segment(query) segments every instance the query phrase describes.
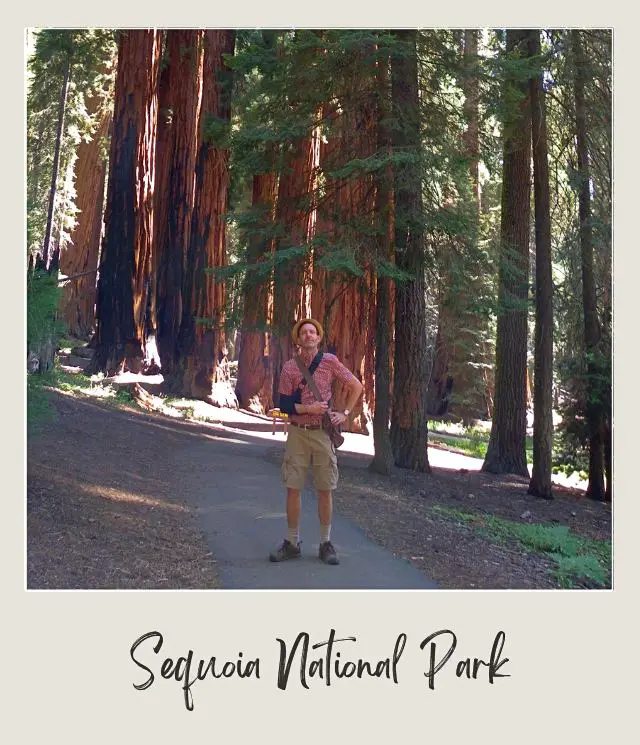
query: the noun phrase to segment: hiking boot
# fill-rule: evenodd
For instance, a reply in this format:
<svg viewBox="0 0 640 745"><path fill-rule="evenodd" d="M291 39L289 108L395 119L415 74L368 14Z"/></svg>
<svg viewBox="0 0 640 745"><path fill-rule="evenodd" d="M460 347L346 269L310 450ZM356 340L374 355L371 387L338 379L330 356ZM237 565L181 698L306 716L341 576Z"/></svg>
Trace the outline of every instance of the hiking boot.
<svg viewBox="0 0 640 745"><path fill-rule="evenodd" d="M294 546L287 538L282 543L276 550L271 552L269 557L271 562L279 562L291 559L300 558L301 554L300 543Z"/></svg>
<svg viewBox="0 0 640 745"><path fill-rule="evenodd" d="M339 560L336 551L331 541L327 541L320 544L319 549L319 558L325 563L331 565L339 565Z"/></svg>

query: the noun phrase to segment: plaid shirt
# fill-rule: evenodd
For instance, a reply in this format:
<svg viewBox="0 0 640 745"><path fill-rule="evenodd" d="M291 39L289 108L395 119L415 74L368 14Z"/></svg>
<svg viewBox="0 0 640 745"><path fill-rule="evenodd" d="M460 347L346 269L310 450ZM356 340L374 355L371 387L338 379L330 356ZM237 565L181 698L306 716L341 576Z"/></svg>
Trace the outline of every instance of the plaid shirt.
<svg viewBox="0 0 640 745"><path fill-rule="evenodd" d="M314 372L312 377L318 389L323 401L328 402L332 394L332 383L337 379L345 383L349 382L355 376L338 359L335 355L325 352L320 363ZM310 405L317 401L306 382L294 359L290 359L283 366L280 378L279 393L285 395L293 395L302 382L301 405ZM290 415L291 421L301 424L314 425L321 424L322 417L318 415L302 414Z"/></svg>

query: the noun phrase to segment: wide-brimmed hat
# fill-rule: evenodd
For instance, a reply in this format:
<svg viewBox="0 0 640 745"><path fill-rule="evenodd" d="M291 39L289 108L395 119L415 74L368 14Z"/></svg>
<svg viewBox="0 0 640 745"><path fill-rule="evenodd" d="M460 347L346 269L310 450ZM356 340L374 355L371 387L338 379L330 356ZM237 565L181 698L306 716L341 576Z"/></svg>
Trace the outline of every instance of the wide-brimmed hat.
<svg viewBox="0 0 640 745"><path fill-rule="evenodd" d="M319 340L322 340L324 333L322 325L316 320L312 318L303 318L298 321L294 326L291 333L293 341L296 345L298 342L298 337L300 329L304 324L309 323L313 324L317 331L319 336Z"/></svg>

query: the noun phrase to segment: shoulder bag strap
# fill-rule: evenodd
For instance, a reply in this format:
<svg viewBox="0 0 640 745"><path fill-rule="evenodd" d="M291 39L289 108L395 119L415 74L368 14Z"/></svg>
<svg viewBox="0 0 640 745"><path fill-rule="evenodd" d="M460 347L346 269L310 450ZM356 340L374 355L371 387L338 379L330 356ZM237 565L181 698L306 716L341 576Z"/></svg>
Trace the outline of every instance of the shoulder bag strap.
<svg viewBox="0 0 640 745"><path fill-rule="evenodd" d="M311 374L300 357L296 355L294 359L309 387L315 397L317 401L321 402L322 398L316 384L313 379Z"/></svg>

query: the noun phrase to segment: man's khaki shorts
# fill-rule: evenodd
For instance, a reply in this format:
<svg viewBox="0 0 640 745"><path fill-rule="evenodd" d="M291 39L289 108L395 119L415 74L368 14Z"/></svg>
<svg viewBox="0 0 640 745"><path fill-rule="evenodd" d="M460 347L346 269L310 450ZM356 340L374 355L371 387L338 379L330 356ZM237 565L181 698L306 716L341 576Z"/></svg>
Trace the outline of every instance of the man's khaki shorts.
<svg viewBox="0 0 640 745"><path fill-rule="evenodd" d="M338 483L338 477L337 458L328 435L323 429L305 429L290 425L288 429L284 458L281 471L284 484L288 488L303 490L308 469L312 467L313 483L316 490L324 491L335 490Z"/></svg>

